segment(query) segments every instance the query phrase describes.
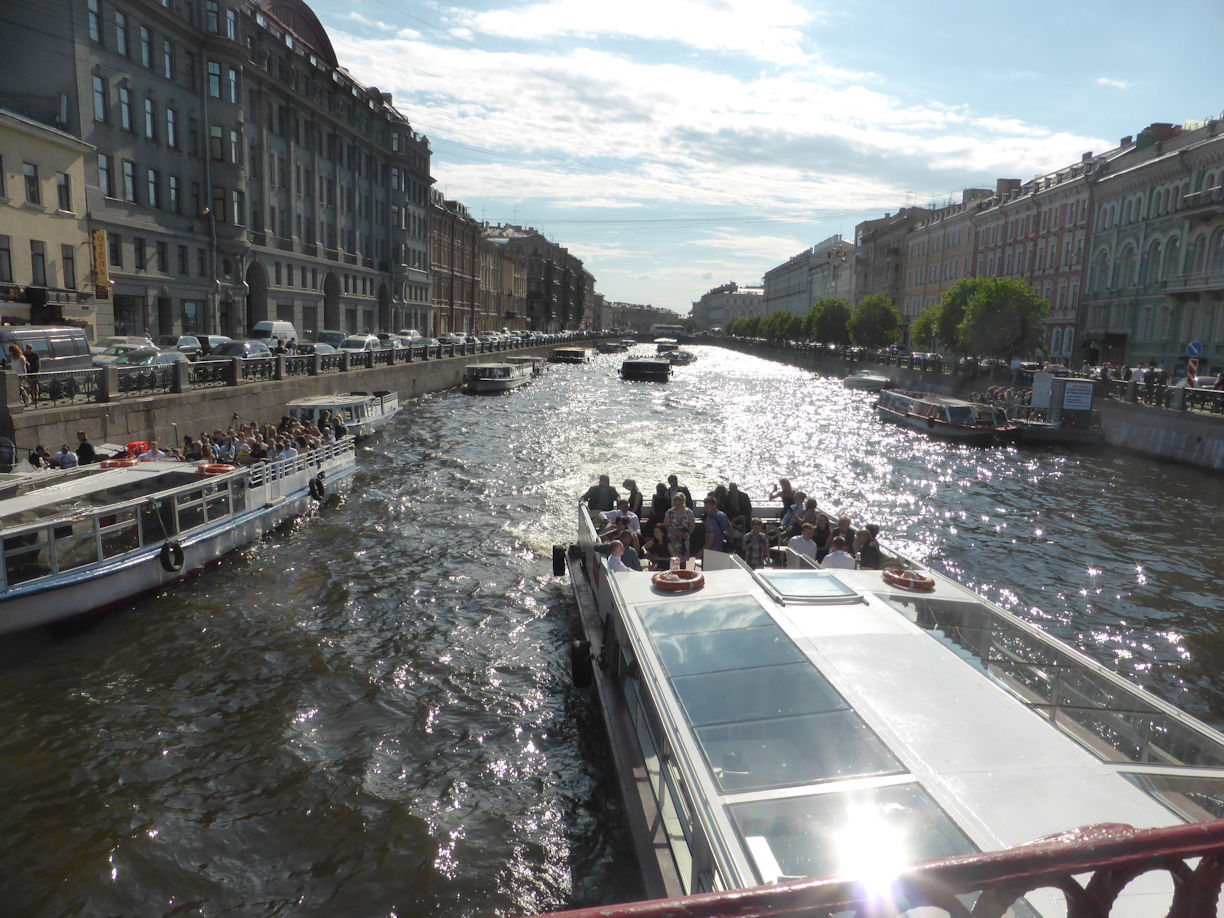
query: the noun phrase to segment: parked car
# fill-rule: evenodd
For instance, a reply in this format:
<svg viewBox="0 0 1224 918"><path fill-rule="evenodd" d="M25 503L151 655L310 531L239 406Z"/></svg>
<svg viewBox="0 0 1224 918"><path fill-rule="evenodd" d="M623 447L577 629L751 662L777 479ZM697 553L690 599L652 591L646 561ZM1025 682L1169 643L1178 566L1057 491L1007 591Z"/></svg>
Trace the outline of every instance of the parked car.
<svg viewBox="0 0 1224 918"><path fill-rule="evenodd" d="M139 335L130 336L124 335L116 335L103 338L90 348L91 352L96 355L104 352L110 347L117 345L127 345L139 347L156 347L154 341L147 336Z"/></svg>
<svg viewBox="0 0 1224 918"><path fill-rule="evenodd" d="M160 350L156 348L140 348L124 354L116 358L111 364L116 367L131 366L168 365L189 362L186 354L177 350Z"/></svg>
<svg viewBox="0 0 1224 918"><path fill-rule="evenodd" d="M201 355L201 343L199 337L188 335L172 336L160 336L157 340L158 347L162 350L176 350L186 355L189 360L196 360Z"/></svg>
<svg viewBox="0 0 1224 918"><path fill-rule="evenodd" d="M347 332L336 330L329 330L325 329L317 333L315 337L317 342L321 343L325 343L337 348L341 346L348 336Z"/></svg>
<svg viewBox="0 0 1224 918"><path fill-rule="evenodd" d="M439 352L441 344L437 339L429 337L419 337L412 339L411 346L414 358L421 356L434 356Z"/></svg>
<svg viewBox="0 0 1224 918"><path fill-rule="evenodd" d="M108 365L123 355L139 350L155 349L152 345L145 343L120 343L109 345L101 351L92 355L92 362L95 367L100 367Z"/></svg>
<svg viewBox="0 0 1224 918"><path fill-rule="evenodd" d="M236 341L229 341L213 349L209 355L202 359L209 360L222 360L236 357L244 359L257 358L269 358L273 356L271 350L263 340L253 339Z"/></svg>
<svg viewBox="0 0 1224 918"><path fill-rule="evenodd" d="M201 355L205 356L209 354L217 348L232 341L230 337L222 335L205 335L199 337L201 345Z"/></svg>
<svg viewBox="0 0 1224 918"><path fill-rule="evenodd" d="M316 354L323 356L336 354L337 350L334 346L321 342L299 342L296 346L297 351L300 356L310 356Z"/></svg>
<svg viewBox="0 0 1224 918"><path fill-rule="evenodd" d="M272 344L277 341L284 345L291 341L296 341L298 335L295 327L292 322L281 320L265 320L256 322L250 333L250 338L264 340Z"/></svg>
<svg viewBox="0 0 1224 918"><path fill-rule="evenodd" d="M342 352L360 353L368 351L376 351L380 349L381 345L379 338L373 335L353 335L348 337L339 345L338 350Z"/></svg>
<svg viewBox="0 0 1224 918"><path fill-rule="evenodd" d="M0 327L0 354L7 354L9 344L16 344L23 352L28 345L40 356L40 372L86 370L92 368L91 349L83 331L79 328L64 326L6 326Z"/></svg>

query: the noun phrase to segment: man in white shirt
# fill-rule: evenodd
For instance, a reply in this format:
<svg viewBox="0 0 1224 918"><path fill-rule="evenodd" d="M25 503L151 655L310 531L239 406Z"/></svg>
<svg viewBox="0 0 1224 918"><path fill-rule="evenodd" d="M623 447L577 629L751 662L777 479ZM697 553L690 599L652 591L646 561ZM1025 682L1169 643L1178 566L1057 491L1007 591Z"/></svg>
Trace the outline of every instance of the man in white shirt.
<svg viewBox="0 0 1224 918"><path fill-rule="evenodd" d="M601 512L599 515L602 519L612 523L621 516L627 517L629 528L635 533L640 535L641 531L639 518L636 514L629 510L629 503L627 499L622 499L618 501L617 509Z"/></svg>
<svg viewBox="0 0 1224 918"><path fill-rule="evenodd" d="M611 541L611 551L608 557L608 563L609 571L614 572L628 572L632 570L623 560L625 552L625 547L623 543L618 540Z"/></svg>
<svg viewBox="0 0 1224 918"><path fill-rule="evenodd" d="M845 539L841 536L834 536L831 543L831 550L820 565L824 569L841 569L854 570L856 566L855 559L848 551Z"/></svg>
<svg viewBox="0 0 1224 918"><path fill-rule="evenodd" d="M77 454L70 450L67 444L63 444L61 449L52 455L51 461L54 466L61 469L68 469L78 466L78 459Z"/></svg>
<svg viewBox="0 0 1224 918"><path fill-rule="evenodd" d="M165 452L159 449L157 441L150 441L148 450L139 457L140 461L150 461L167 458Z"/></svg>
<svg viewBox="0 0 1224 918"><path fill-rule="evenodd" d="M815 528L814 524L804 522L801 534L790 538L787 545L790 550L806 556L815 562L817 556L818 546L814 538Z"/></svg>

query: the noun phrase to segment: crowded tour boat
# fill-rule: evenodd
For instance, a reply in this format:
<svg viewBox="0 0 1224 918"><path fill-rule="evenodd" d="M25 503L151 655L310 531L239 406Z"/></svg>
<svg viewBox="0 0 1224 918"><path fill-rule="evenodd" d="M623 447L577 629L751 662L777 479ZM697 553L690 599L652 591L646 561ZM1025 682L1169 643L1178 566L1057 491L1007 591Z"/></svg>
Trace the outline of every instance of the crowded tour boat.
<svg viewBox="0 0 1224 918"><path fill-rule="evenodd" d="M360 391L308 397L294 400L288 403L287 414L305 425L322 426L337 419L342 420L350 435L357 439L368 437L389 425L400 410L398 393L385 390L369 393Z"/></svg>
<svg viewBox="0 0 1224 918"><path fill-rule="evenodd" d="M466 365L464 372L464 386L469 393L496 393L507 392L528 382L533 376L531 363L491 362Z"/></svg>
<svg viewBox="0 0 1224 918"><path fill-rule="evenodd" d="M0 634L33 628L111 608L159 590L247 544L337 492L356 472L352 436L287 457L243 466L219 462L186 463L169 459L138 460L139 451L73 469L32 474L5 489L0 504L3 562L0 572Z"/></svg>
<svg viewBox="0 0 1224 918"><path fill-rule="evenodd" d="M1109 852L1147 850L1147 864L1097 892L1107 907L1075 915L1165 915L1176 884L1147 839L1224 851L1224 823L1208 823L1202 836L1188 827L1224 815L1224 736L945 576L900 557L885 561L884 570L817 567L807 556L784 547L775 565L753 569L738 555L712 551L674 571L615 570L588 507L579 503L577 542L554 548L554 574L569 572L585 637L571 648L574 682L597 691L648 896L669 901L604 907L599 914L618 915L911 914L867 905L951 903L945 915L1067 916L1069 890ZM914 865L937 861L930 879ZM1204 878L1212 906L1220 888Z"/></svg>
<svg viewBox="0 0 1224 918"><path fill-rule="evenodd" d="M972 445L984 446L997 443L1014 441L1017 437L1017 429L999 409L989 405L933 394L913 393L898 389L887 389L880 392L877 409L880 420L898 424L932 436Z"/></svg>
<svg viewBox="0 0 1224 918"><path fill-rule="evenodd" d="M661 357L637 357L623 360L620 370L621 379L633 381L665 382L670 379L672 372L672 363L666 359Z"/></svg>
<svg viewBox="0 0 1224 918"><path fill-rule="evenodd" d="M596 351L592 348L580 347L563 347L554 349L552 359L555 362L568 363L585 363L590 361L596 355Z"/></svg>

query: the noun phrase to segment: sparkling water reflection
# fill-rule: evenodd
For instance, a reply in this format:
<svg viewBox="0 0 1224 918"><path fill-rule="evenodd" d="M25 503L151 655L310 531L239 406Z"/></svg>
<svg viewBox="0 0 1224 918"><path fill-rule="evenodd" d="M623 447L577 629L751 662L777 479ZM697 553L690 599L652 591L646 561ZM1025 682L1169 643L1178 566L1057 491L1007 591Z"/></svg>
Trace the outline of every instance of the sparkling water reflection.
<svg viewBox="0 0 1224 918"><path fill-rule="evenodd" d="M545 377L507 396L476 398L453 392L411 401L394 429L360 450L361 473L345 499L167 594L79 628L12 639L0 647L0 757L8 803L2 819L5 908L15 914L187 912L251 914L504 915L632 898L638 891L597 712L589 695L569 687L567 646L574 628L571 598L550 572L551 545L571 539L575 497L601 472L636 479L646 494L673 470L697 493L731 479L759 501L783 474L829 509L881 524L886 541L961 580L1217 726L1224 725L1224 693L1215 677L1224 655L1218 624L1220 547L1200 524L1221 501L1221 484L1211 476L1122 454L949 447L875 421L870 396L802 371L710 348L696 348L702 358L665 385L619 381L615 354L585 366L553 366Z"/></svg>

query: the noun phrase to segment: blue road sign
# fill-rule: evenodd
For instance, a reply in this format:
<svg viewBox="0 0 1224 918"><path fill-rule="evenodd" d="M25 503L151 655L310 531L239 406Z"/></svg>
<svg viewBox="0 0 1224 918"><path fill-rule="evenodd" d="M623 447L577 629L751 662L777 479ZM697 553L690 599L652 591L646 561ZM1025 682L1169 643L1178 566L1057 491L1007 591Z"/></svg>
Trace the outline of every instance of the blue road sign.
<svg viewBox="0 0 1224 918"><path fill-rule="evenodd" d="M1197 342L1191 342L1187 348L1187 355L1192 358L1199 357L1202 352L1202 344Z"/></svg>

